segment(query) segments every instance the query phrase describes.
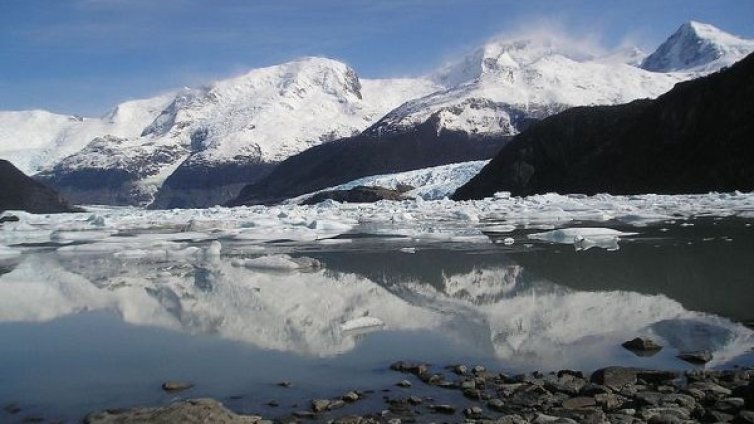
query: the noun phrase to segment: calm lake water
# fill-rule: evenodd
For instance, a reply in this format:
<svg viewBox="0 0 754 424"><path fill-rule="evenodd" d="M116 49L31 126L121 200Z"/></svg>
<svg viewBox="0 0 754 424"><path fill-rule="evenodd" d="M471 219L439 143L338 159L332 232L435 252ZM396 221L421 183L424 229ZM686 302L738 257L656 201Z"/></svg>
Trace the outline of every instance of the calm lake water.
<svg viewBox="0 0 754 424"><path fill-rule="evenodd" d="M754 230L751 219L700 219L638 228L602 223L598 225L639 234L621 239L616 251L598 247L577 251L573 245L531 240L526 235L540 230L524 230L488 235L493 242L513 237L514 243L413 244L414 252L391 239L359 233L326 244L274 242L263 250L235 241L222 241L222 256L197 259L59 252L54 245L39 245L19 258L0 262L0 406L15 403L23 410L15 415L0 411L0 422L19 422L31 416L75 422L91 410L163 403L182 397L214 396L236 411L278 416L305 405L311 397L335 396L352 389L379 391L390 388L405 376L387 370L389 363L403 358L443 365L462 362L515 372L569 368L591 370L611 364L684 370L693 367L675 357L679 351L707 349L715 356L708 367L754 366ZM324 268L305 272L239 267L236 260L271 253L318 259ZM620 347L622 341L648 335L666 347L655 356L639 357ZM166 379L194 382L195 388L179 394L165 394L159 387ZM291 389L277 386L277 381L293 381ZM276 409L265 404L273 399L281 404Z"/></svg>

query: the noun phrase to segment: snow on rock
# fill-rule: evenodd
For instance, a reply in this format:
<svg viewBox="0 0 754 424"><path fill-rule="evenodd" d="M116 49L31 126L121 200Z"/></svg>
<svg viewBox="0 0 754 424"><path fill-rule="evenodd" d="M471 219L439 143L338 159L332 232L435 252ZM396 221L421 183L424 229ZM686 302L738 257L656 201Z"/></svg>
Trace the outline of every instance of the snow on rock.
<svg viewBox="0 0 754 424"><path fill-rule="evenodd" d="M95 138L108 135L126 138L139 136L144 128L151 123L170 102L175 93L168 93L147 99L123 102L101 118L92 118L57 114L41 110L23 111L0 111L0 157L10 161L23 172L29 175L51 167L60 160L79 151Z"/></svg>
<svg viewBox="0 0 754 424"><path fill-rule="evenodd" d="M341 326L342 331L346 332L361 331L384 327L385 325L384 321L378 318L369 316L365 316L346 321Z"/></svg>
<svg viewBox="0 0 754 424"><path fill-rule="evenodd" d="M540 119L574 106L624 103L638 98L655 97L669 90L676 83L691 76L653 73L617 60L606 59L585 47L553 36L541 39L517 39L492 41L458 62L449 65L435 74L433 78L444 85L446 89L406 103L392 111L369 130L383 135L402 131L431 120L438 131L446 130L462 131L472 135L515 135L533 119Z"/></svg>
<svg viewBox="0 0 754 424"><path fill-rule="evenodd" d="M490 161L472 161L426 168L418 170L398 173L377 175L362 178L315 192L297 197L289 200L290 203L298 203L321 191L342 190L348 190L358 186L381 187L397 190L405 187L410 189L404 193L407 197L420 198L427 200L436 200L448 197L458 188L466 183L477 174Z"/></svg>
<svg viewBox="0 0 754 424"><path fill-rule="evenodd" d="M684 24L667 40L642 62L642 68L655 72L688 72L705 73L715 71L723 67L731 65L754 51L754 40L743 39L723 31L712 25L691 21Z"/></svg>
<svg viewBox="0 0 754 424"><path fill-rule="evenodd" d="M312 146L359 133L389 111L407 100L427 94L439 88L426 78L404 79L361 80L353 69L341 62L323 58L309 57L278 65L252 70L243 75L215 82L205 87L186 89L149 99L123 103L101 119L68 117L41 111L21 112L0 112L0 157L9 159L28 173L44 171L46 175L65 175L81 170L103 170L125 174L136 182L133 188L134 204L148 204L166 179L180 166L246 164L277 162Z"/></svg>
<svg viewBox="0 0 754 424"><path fill-rule="evenodd" d="M642 98L653 98L668 91L678 82L698 77L734 63L754 50L754 40L744 40L726 33L710 25L693 22L684 25L649 57L635 47L623 47L607 54L581 41L555 34L493 40L458 61L449 63L431 77L445 89L408 102L390 112L370 129L372 133L382 135L403 131L425 122L432 122L438 132L445 130L461 131L473 135L515 135L533 119L540 119L574 106L618 104Z"/></svg>

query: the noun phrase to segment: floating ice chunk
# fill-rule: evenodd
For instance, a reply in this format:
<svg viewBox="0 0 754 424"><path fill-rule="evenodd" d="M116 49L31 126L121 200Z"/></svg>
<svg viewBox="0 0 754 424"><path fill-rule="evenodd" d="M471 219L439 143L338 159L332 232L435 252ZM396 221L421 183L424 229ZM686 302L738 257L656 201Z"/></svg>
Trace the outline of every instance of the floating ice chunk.
<svg viewBox="0 0 754 424"><path fill-rule="evenodd" d="M242 230L233 236L235 239L242 240L270 241L277 240L310 241L316 240L318 236L316 231L303 227L301 228L277 228L273 229L265 228L254 228Z"/></svg>
<svg viewBox="0 0 754 424"><path fill-rule="evenodd" d="M17 257L21 255L21 251L17 249L10 248L6 246L2 245L0 245L0 259L11 259Z"/></svg>
<svg viewBox="0 0 754 424"><path fill-rule="evenodd" d="M331 220L315 220L308 224L308 228L319 231L332 233L335 232L344 233L350 231L353 227L353 225L347 223Z"/></svg>
<svg viewBox="0 0 754 424"><path fill-rule="evenodd" d="M398 250L403 253L409 253L411 254L416 253L416 248L410 247L405 247Z"/></svg>
<svg viewBox="0 0 754 424"><path fill-rule="evenodd" d="M55 242L62 243L69 243L81 241L90 241L106 239L113 234L111 231L97 230L90 230L88 231L56 231L52 233L50 239Z"/></svg>
<svg viewBox="0 0 754 424"><path fill-rule="evenodd" d="M239 267L244 267L252 269L269 270L285 271L308 270L306 269L314 270L322 267L321 263L315 259L307 257L302 257L294 258L288 255L282 254L276 255L269 255L251 259L245 259L233 260L232 265Z"/></svg>
<svg viewBox="0 0 754 424"><path fill-rule="evenodd" d="M210 258L216 258L221 256L221 252L222 246L220 242L216 240L212 241L207 249L205 249L204 256Z"/></svg>
<svg viewBox="0 0 754 424"><path fill-rule="evenodd" d="M529 234L527 238L538 240L548 241L565 244L573 244L580 240L587 239L610 238L630 236L638 234L634 232L622 232L617 230L606 228L566 228L546 232Z"/></svg>
<svg viewBox="0 0 754 424"><path fill-rule="evenodd" d="M92 214L87 218L86 222L90 225L96 227L104 227L108 224L107 223L106 219L102 216L98 214Z"/></svg>
<svg viewBox="0 0 754 424"><path fill-rule="evenodd" d="M503 241L503 244L506 245L512 245L516 242L515 241L514 239L510 237L506 237Z"/></svg>
<svg viewBox="0 0 754 424"><path fill-rule="evenodd" d="M618 239L622 237L634 235L638 233L624 232L607 228L567 228L539 233L529 234L527 238L532 239L564 244L573 244L577 250L586 250L593 247L598 247L610 250L618 250Z"/></svg>
<svg viewBox="0 0 754 424"><path fill-rule="evenodd" d="M468 210L464 209L460 209L455 212L455 218L471 222L479 222L479 218L478 215Z"/></svg>
<svg viewBox="0 0 754 424"><path fill-rule="evenodd" d="M318 238L317 243L327 245L349 244L353 242L353 239L341 238L326 238L324 239L319 239Z"/></svg>
<svg viewBox="0 0 754 424"><path fill-rule="evenodd" d="M506 233L514 231L517 227L513 225L506 225L502 224L504 225L496 225L486 226L480 229L485 232L502 233Z"/></svg>
<svg viewBox="0 0 754 424"><path fill-rule="evenodd" d="M360 331L374 329L379 328L384 326L385 324L381 319L374 317L366 316L353 319L347 321L341 325L341 330L345 332L356 331Z"/></svg>

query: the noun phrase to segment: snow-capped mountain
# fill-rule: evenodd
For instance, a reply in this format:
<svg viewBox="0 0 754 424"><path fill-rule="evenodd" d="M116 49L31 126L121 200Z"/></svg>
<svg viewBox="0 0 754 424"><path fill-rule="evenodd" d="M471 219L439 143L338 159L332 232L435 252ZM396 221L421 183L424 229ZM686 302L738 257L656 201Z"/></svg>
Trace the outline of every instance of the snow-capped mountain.
<svg viewBox="0 0 754 424"><path fill-rule="evenodd" d="M643 61L641 67L647 70L655 72L694 72L707 73L735 63L754 50L754 40L743 39L725 32L711 25L697 22L691 21L684 24L653 53Z"/></svg>
<svg viewBox="0 0 754 424"><path fill-rule="evenodd" d="M691 22L685 24L648 57L637 47L623 47L607 54L590 49L588 45L555 36L491 41L457 62L449 64L434 74L431 78L448 89L409 102L392 111L369 131L383 135L402 131L428 121L434 123L438 129L461 131L471 134L491 134L510 135L518 133L530 118L539 119L574 106L619 104L642 98L653 98L669 90L676 83L716 71L737 61L754 50L754 40L743 40L710 25Z"/></svg>
<svg viewBox="0 0 754 424"><path fill-rule="evenodd" d="M141 126L137 133L113 133L89 139L84 147L40 174L77 201L86 203L147 204L153 201L166 179L175 173L170 193L161 197L162 206L208 206L226 201L244 184L260 176L273 164L315 145L359 133L392 108L407 100L435 90L436 85L427 79L360 80L354 70L339 61L321 58L306 58L279 65L253 70L243 75L200 88L183 90L175 94L151 120ZM195 199L175 201L176 189L185 190L193 188L201 189ZM96 187L86 187L86 180L99 176L100 184ZM221 196L200 201L210 188ZM103 180L113 184L103 189Z"/></svg>
<svg viewBox="0 0 754 424"><path fill-rule="evenodd" d="M406 102L391 112L349 143L332 144L309 150L290 158L255 184L248 184L230 204L251 204L272 202L339 185L363 177L409 171L451 163L489 159L490 155L481 148L488 142L500 142L493 150L497 153L506 140L524 130L534 122L575 106L623 104L641 98L654 98L670 90L676 83L698 77L715 70L727 60L735 60L732 56L710 62L706 68L685 72L651 72L638 66L645 54L636 48L623 47L611 52L591 47L589 43L553 35L541 35L531 38L493 40L461 59L443 67L428 77L445 88L429 95ZM725 40L718 29L716 40Z"/></svg>
<svg viewBox="0 0 754 424"><path fill-rule="evenodd" d="M79 151L93 139L107 135L118 137L138 137L144 128L155 119L174 97L174 93L168 93L148 99L129 101L120 104L101 118L92 118L57 114L41 110L21 111L0 111L0 157L10 161L23 172L27 174L35 174L41 170L52 166L63 158Z"/></svg>
<svg viewBox="0 0 754 424"><path fill-rule="evenodd" d="M684 25L650 56L631 46L607 53L557 36L495 40L425 77L407 79L363 80L346 64L330 59L312 57L259 69L203 87L183 89L151 98L122 103L101 119L59 115L42 111L0 112L0 157L10 160L23 171L42 178L76 203L150 204L154 207L200 207L223 203L237 195L243 185L264 179L280 162L320 144L340 138L392 139L396 142L417 141L398 157L424 149L433 141L445 141L443 133L455 133L453 152L440 143L432 156L443 159L405 161L421 167L488 158L477 155L458 156L457 145L478 139L495 140L516 134L535 121L574 106L624 103L638 98L655 97L669 90L675 83L708 73L734 62L754 49L754 41L741 39L708 25L692 22ZM308 187L299 194L369 175L414 170L416 166L396 166L393 158L382 166L357 166L370 173L330 179L321 187Z"/></svg>

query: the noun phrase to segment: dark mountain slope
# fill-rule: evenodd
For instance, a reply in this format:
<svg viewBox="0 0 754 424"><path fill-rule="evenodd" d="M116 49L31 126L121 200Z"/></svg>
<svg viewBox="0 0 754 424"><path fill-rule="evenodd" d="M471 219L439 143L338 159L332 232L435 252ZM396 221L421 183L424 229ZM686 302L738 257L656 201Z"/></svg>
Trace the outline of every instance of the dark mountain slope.
<svg viewBox="0 0 754 424"><path fill-rule="evenodd" d="M367 131L362 135L328 143L311 148L280 163L269 175L258 182L244 187L239 196L228 204L233 206L276 202L292 197L344 183L365 176L413 170L433 166L466 161L488 159L495 155L508 139L500 137L492 138L474 137L462 132L438 131L433 122L427 122L410 131L381 139L372 135Z"/></svg>
<svg viewBox="0 0 754 424"><path fill-rule="evenodd" d="M643 100L617 106L574 108L539 122L517 136L471 181L457 190L453 197L457 200L484 198L498 191L509 191L516 196L550 192L592 194L602 192L617 194L662 193L702 193L712 191L754 190L754 55L750 55L730 68L697 80L677 84L671 91L655 100Z"/></svg>
<svg viewBox="0 0 754 424"><path fill-rule="evenodd" d="M8 161L0 159L0 212L7 210L22 210L33 213L53 213L72 212L76 210L55 191L25 175Z"/></svg>

